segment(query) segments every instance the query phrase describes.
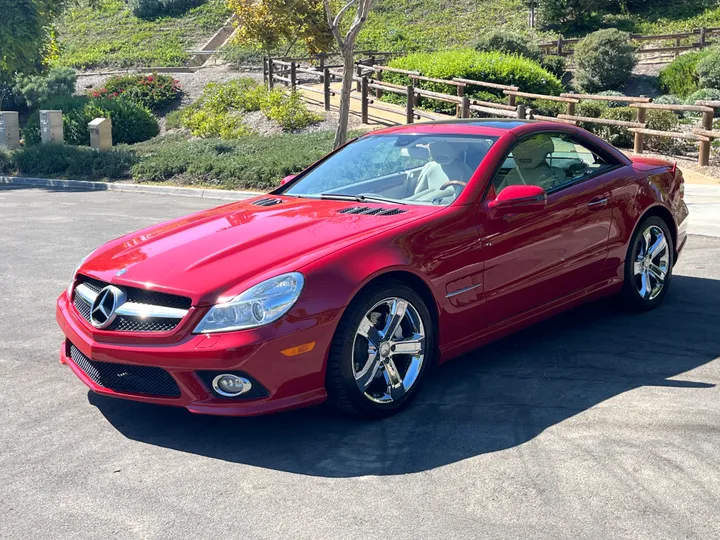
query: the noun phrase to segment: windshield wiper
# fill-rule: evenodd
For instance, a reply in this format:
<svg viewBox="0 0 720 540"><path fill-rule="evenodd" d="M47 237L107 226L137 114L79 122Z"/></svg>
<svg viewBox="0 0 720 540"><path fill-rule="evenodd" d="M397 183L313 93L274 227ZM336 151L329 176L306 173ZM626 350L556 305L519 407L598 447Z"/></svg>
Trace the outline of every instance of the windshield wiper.
<svg viewBox="0 0 720 540"><path fill-rule="evenodd" d="M360 202L370 202L391 203L404 205L408 203L399 200L365 195L338 194L326 193L319 196L320 199L335 200L346 200Z"/></svg>

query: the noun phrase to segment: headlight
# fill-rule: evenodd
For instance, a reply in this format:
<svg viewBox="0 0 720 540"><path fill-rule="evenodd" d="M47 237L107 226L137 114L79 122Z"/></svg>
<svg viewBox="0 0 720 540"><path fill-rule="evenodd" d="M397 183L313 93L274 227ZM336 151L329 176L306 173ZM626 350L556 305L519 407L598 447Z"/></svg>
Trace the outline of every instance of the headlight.
<svg viewBox="0 0 720 540"><path fill-rule="evenodd" d="M68 298L71 298L73 287L77 273L82 265L92 254L96 250L93 250L80 260L72 274L70 282L68 286L67 291Z"/></svg>
<svg viewBox="0 0 720 540"><path fill-rule="evenodd" d="M231 301L213 306L195 329L193 333L207 333L245 329L256 327L274 322L287 313L297 300L302 291L304 284L304 278L302 274L294 272L275 277L258 284L237 296Z"/></svg>

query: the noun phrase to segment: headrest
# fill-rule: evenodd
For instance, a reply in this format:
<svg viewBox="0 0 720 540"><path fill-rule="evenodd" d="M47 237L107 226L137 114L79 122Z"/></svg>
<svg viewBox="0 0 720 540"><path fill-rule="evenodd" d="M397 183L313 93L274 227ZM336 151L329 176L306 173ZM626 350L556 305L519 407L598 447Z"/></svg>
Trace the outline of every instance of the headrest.
<svg viewBox="0 0 720 540"><path fill-rule="evenodd" d="M547 155L553 152L554 146L551 138L545 135L539 135L523 141L514 148L512 152L514 160L518 168L523 169L534 169L544 162Z"/></svg>
<svg viewBox="0 0 720 540"><path fill-rule="evenodd" d="M429 143L429 150L431 158L437 163L441 165L445 165L453 163L456 160L459 153L463 148L457 144L453 144L440 140Z"/></svg>
<svg viewBox="0 0 720 540"><path fill-rule="evenodd" d="M415 145L407 146L408 155L412 158L428 161L429 157L429 152L426 146Z"/></svg>

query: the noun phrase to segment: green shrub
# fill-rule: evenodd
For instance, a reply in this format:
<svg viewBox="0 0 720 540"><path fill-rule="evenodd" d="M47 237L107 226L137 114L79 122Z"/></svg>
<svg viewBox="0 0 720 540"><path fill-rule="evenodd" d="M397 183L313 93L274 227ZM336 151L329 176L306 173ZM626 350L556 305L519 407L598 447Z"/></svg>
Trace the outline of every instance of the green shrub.
<svg viewBox="0 0 720 540"><path fill-rule="evenodd" d="M577 84L582 90L590 92L619 88L625 85L630 76L636 61L633 47L628 41L629 35L616 29L605 29L590 34L577 44L574 53L576 68L575 78Z"/></svg>
<svg viewBox="0 0 720 540"><path fill-rule="evenodd" d="M541 66L557 77L558 79L562 79L566 71L566 61L564 57L555 55L548 55L541 57L540 62Z"/></svg>
<svg viewBox="0 0 720 540"><path fill-rule="evenodd" d="M249 65L261 65L265 54L260 50L255 48L232 43L230 43L223 46L219 52L219 57L225 62L234 66Z"/></svg>
<svg viewBox="0 0 720 540"><path fill-rule="evenodd" d="M13 91L19 101L18 105L30 108L39 106L46 102L50 99L65 96L70 96L74 93L77 77L75 71L69 68L61 67L50 69L46 75L39 75L27 76L20 74L16 76L15 83Z"/></svg>
<svg viewBox="0 0 720 540"><path fill-rule="evenodd" d="M699 89L699 77L697 73L697 64L712 53L708 50L703 51L691 52L681 55L659 73L659 86L664 92L684 98Z"/></svg>
<svg viewBox="0 0 720 540"><path fill-rule="evenodd" d="M720 101L720 89L712 88L703 88L689 95L686 100L685 103L690 105L694 105L696 101Z"/></svg>
<svg viewBox="0 0 720 540"><path fill-rule="evenodd" d="M566 113L567 107L565 103L548 100L543 100L537 99L533 100L524 98L519 98L516 103L526 105L533 110L536 114L544 116L555 116Z"/></svg>
<svg viewBox="0 0 720 540"><path fill-rule="evenodd" d="M480 52L485 52L496 51L508 54L516 54L534 60L539 61L542 55L539 47L529 36L503 30L491 30L485 34L475 42L474 49Z"/></svg>
<svg viewBox="0 0 720 540"><path fill-rule="evenodd" d="M15 167L14 157L12 153L8 150L0 146L0 174L5 174L9 173L13 171Z"/></svg>
<svg viewBox="0 0 720 540"><path fill-rule="evenodd" d="M90 98L83 96L69 96L49 100L44 106L49 110L61 110L63 114L64 139L67 144L88 146L90 142L88 123L96 118L111 118L113 143L118 144L126 143L130 144L147 140L159 134L159 126L157 121L147 109L128 101L99 98ZM31 145L40 143L40 127L38 110L30 112L23 133L26 144Z"/></svg>
<svg viewBox="0 0 720 540"><path fill-rule="evenodd" d="M677 96L670 94L666 94L653 98L653 103L660 104L681 105L685 104L685 100Z"/></svg>
<svg viewBox="0 0 720 540"><path fill-rule="evenodd" d="M155 73L151 75L134 75L114 76L109 78L102 87L94 89L89 92L90 97L103 97L111 99L120 97L125 100L132 102L156 112L164 110L174 101L180 98L182 93L180 83L172 77Z"/></svg>
<svg viewBox="0 0 720 540"><path fill-rule="evenodd" d="M602 115L608 108L608 102L592 100L581 100L576 106L576 114L580 116L596 118L600 118Z"/></svg>
<svg viewBox="0 0 720 540"><path fill-rule="evenodd" d="M262 106L262 110L268 118L277 122L285 129L290 130L295 130L304 128L314 123L318 122L323 119L318 115L309 111L301 97L297 92L288 92L278 89L268 92Z"/></svg>
<svg viewBox="0 0 720 540"><path fill-rule="evenodd" d="M606 90L597 93L597 95L609 97L617 96L620 97L624 97L624 93L612 90ZM605 102L609 108L625 107L628 106L626 102L610 100Z"/></svg>
<svg viewBox="0 0 720 540"><path fill-rule="evenodd" d="M176 114L169 119L169 127L186 127L197 137L220 137L224 139L231 139L249 135L252 131L251 127L243 122L243 113L260 110L268 117L277 122L286 130L300 129L318 121L322 118L310 112L298 94L278 89L271 91L250 78L241 78L224 83L211 83L206 86L200 99Z"/></svg>
<svg viewBox="0 0 720 540"><path fill-rule="evenodd" d="M495 52L478 52L468 48L431 53L414 53L394 59L389 63L389 67L418 71L425 76L443 79L458 77L488 82L519 86L522 91L551 95L559 95L563 89L561 82L551 73L532 60L522 57ZM419 86L424 89L454 94L455 88L444 84L421 81ZM454 109L454 105L423 99L421 105L441 111L449 112ZM409 84L409 79L401 74L386 72L383 79L393 83ZM466 94L470 97L486 94L488 90L472 86L466 89ZM386 94L384 98L392 102L392 96ZM502 97L502 91L491 92Z"/></svg>
<svg viewBox="0 0 720 540"><path fill-rule="evenodd" d="M633 140L633 135L627 128L619 126L606 126L596 124L593 132L613 145L620 147L627 147L632 146ZM608 108L601 113L601 118L614 120L635 121L637 117L637 109L626 107Z"/></svg>
<svg viewBox="0 0 720 540"><path fill-rule="evenodd" d="M676 131L679 124L679 119L672 111L662 110L647 110L646 123L648 129L666 131ZM597 126L593 131L599 136L603 138L615 146L622 147L630 147L633 143L634 134L624 127L616 126ZM645 136L645 146L648 150L663 153L677 150L682 143L677 140L661 137ZM608 108L600 117L608 119L630 121L636 121L637 115L637 109L630 107L620 107L618 108Z"/></svg>
<svg viewBox="0 0 720 540"><path fill-rule="evenodd" d="M539 17L544 25L549 26L558 25L558 23L571 26L581 26L583 22L587 21L592 13L606 11L615 4L615 0L539 0Z"/></svg>
<svg viewBox="0 0 720 540"><path fill-rule="evenodd" d="M15 152L15 162L20 173L27 175L71 176L77 178L97 179L106 178L123 178L128 176L130 168L135 161L133 154L124 150L116 150L101 152L89 148L57 144L28 147Z"/></svg>
<svg viewBox="0 0 720 540"><path fill-rule="evenodd" d="M700 88L711 88L720 89L720 52L713 52L699 61L696 68Z"/></svg>
<svg viewBox="0 0 720 540"><path fill-rule="evenodd" d="M173 15L181 13L206 2L206 0L127 0L128 5L137 17L148 18L166 15Z"/></svg>
<svg viewBox="0 0 720 540"><path fill-rule="evenodd" d="M160 182L172 179L176 183L191 185L201 184L230 189L268 189L278 186L281 179L289 174L299 172L331 151L334 133L329 131L319 131L310 133L298 134L289 133L271 137L252 135L235 140L228 141L217 139L187 140L164 138L146 142L134 147L140 159L132 168L133 177L139 182L148 181Z"/></svg>

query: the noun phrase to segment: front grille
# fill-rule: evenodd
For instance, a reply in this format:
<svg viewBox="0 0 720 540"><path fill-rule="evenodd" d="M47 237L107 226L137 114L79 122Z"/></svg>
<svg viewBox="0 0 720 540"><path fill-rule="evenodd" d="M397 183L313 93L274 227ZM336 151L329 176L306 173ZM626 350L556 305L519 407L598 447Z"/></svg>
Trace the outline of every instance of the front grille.
<svg viewBox="0 0 720 540"><path fill-rule="evenodd" d="M343 214L364 215L371 215L388 216L400 214L407 212L407 210L402 210L397 208L389 209L384 208L362 207L351 207L345 208L338 212Z"/></svg>
<svg viewBox="0 0 720 540"><path fill-rule="evenodd" d="M103 330L126 332L167 332L176 328L182 319L170 318L149 318L131 317L118 315L112 324ZM191 302L189 298L129 287L119 287L126 293L128 302L132 302L183 309L189 309ZM76 293L73 299L73 303L78 312L86 321L91 322L91 305ZM83 283L97 293L109 284L86 276L78 275L78 284Z"/></svg>
<svg viewBox="0 0 720 540"><path fill-rule="evenodd" d="M166 371L161 368L93 361L78 350L74 345L70 343L70 356L73 362L94 382L100 386L120 393L137 394L162 397L180 397L181 393L179 388L173 377Z"/></svg>

